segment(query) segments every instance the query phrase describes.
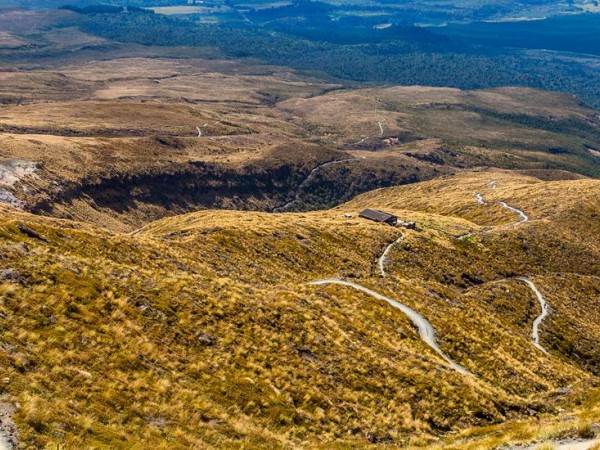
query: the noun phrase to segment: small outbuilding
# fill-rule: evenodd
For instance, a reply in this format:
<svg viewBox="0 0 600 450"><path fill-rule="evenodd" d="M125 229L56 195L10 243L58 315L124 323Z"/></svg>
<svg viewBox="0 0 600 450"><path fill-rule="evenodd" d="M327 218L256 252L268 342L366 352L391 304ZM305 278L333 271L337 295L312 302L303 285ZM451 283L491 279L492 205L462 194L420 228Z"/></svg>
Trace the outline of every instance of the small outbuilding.
<svg viewBox="0 0 600 450"><path fill-rule="evenodd" d="M361 211L358 216L365 219L371 220L376 222L385 223L392 226L396 226L398 223L398 217L396 216L382 211L369 209L364 209L366 210Z"/></svg>

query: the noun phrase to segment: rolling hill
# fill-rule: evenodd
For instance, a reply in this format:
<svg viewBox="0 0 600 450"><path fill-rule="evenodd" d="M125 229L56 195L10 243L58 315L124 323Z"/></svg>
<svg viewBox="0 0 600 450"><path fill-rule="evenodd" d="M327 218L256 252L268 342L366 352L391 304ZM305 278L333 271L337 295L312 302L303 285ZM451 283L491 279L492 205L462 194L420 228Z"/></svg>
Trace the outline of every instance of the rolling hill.
<svg viewBox="0 0 600 450"><path fill-rule="evenodd" d="M3 363L0 372L5 397L19 405L14 414L22 443L36 447L59 443L68 447L159 448L361 447L376 443L447 448L490 448L495 444L590 435L600 418L600 354L595 343L600 338L598 218L600 182L593 180L546 181L505 171L479 171L369 193L327 211L282 214L209 210L162 219L126 235L79 222L41 217L4 207L0 227L2 270L1 298ZM417 223L417 230L399 229L357 218L356 213L364 207L380 208ZM399 302L421 315L432 326L441 354L421 339L409 317L369 291ZM539 300L526 280L535 285L549 306L549 314L539 325L539 349L532 342L532 324L541 314ZM330 280L343 279L363 289L341 285ZM500 202L526 213L526 221ZM469 371L455 371L448 359Z"/></svg>
<svg viewBox="0 0 600 450"><path fill-rule="evenodd" d="M493 167L522 170L542 178L572 178L580 176L598 176L600 167L597 113L567 95L516 88L476 91L420 87L345 89L276 68L247 67L225 61L119 58L110 61L85 63L24 73L5 71L6 88L0 121L0 194L9 203L35 213L90 222L127 232L161 217L209 208L273 211L308 210L334 206L364 192L381 187L404 184L479 167ZM35 98L24 95L35 91Z"/></svg>
<svg viewBox="0 0 600 450"><path fill-rule="evenodd" d="M599 114L573 96L522 88L502 88L469 91L418 86L368 87L243 58L223 59L209 47L144 46L114 41L84 33L79 26L84 17L67 10L44 11L9 9L0 11L0 29L4 30L0 72L0 201L30 212L86 222L125 233L162 217L213 208L264 211L302 211L332 207L373 189L416 182L481 167L518 170L545 180L598 176L600 172Z"/></svg>
<svg viewBox="0 0 600 450"><path fill-rule="evenodd" d="M193 26L198 45L160 38L188 38L181 21L136 10L110 15L1 8L0 23L0 447L145 449L236 448L393 448L529 450L548 443L592 444L600 433L600 180L600 114L573 95L519 87L467 90L444 87L370 85L264 63L242 49L260 43L299 41L256 31L259 41L239 40L249 31ZM415 225L392 227L358 217L363 209L381 209ZM358 61L337 46L319 45L311 57L328 58L318 49L334 49L342 66ZM104 20L111 24L103 31L135 33L128 39L91 32ZM466 75L486 78L490 68L470 63ZM230 55L218 45L200 45L218 37L241 54ZM385 74L385 70L365 59L357 69ZM156 23L142 35L131 23ZM422 64L431 64L421 53L411 55ZM394 48L386 59L400 64ZM298 50L279 45L276 51Z"/></svg>

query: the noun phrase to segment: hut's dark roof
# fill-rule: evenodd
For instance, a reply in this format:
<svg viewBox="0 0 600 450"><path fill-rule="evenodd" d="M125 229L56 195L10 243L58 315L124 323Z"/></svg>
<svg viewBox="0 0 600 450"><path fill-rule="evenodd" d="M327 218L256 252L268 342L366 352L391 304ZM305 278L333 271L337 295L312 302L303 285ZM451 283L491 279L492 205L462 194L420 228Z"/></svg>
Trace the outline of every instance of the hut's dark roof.
<svg viewBox="0 0 600 450"><path fill-rule="evenodd" d="M381 211L369 209L366 209L359 213L359 217L365 218L376 221L381 222L385 222L391 219L396 219L397 217L391 214Z"/></svg>

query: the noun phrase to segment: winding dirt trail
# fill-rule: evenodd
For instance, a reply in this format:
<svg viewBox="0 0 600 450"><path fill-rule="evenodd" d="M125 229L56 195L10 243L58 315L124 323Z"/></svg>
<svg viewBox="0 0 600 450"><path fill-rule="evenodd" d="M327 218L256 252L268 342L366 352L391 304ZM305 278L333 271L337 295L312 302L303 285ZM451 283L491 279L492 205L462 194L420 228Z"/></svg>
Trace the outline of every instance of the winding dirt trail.
<svg viewBox="0 0 600 450"><path fill-rule="evenodd" d="M385 267L387 256L392 247L399 243L403 241L405 237L405 233L402 233L400 237L386 247L384 251L378 260L378 265L381 277L385 277L386 276Z"/></svg>
<svg viewBox="0 0 600 450"><path fill-rule="evenodd" d="M373 297L386 302L392 306L398 309L408 317L417 329L421 339L445 360L449 364L451 368L462 374L468 375L472 375L468 370L454 361L443 352L439 347L435 339L435 331L433 327L424 317L414 310L406 305L359 284L337 278L326 279L314 281L308 284L317 286L324 285L335 284L349 287L367 294Z"/></svg>
<svg viewBox="0 0 600 450"><path fill-rule="evenodd" d="M19 448L18 442L19 432L12 418L15 411L15 407L13 403L3 402L0 405L0 450L11 450Z"/></svg>
<svg viewBox="0 0 600 450"><path fill-rule="evenodd" d="M369 136L361 138L359 141L349 144L352 146L360 145L368 139L377 137L378 136L383 136L385 132L383 125L384 121L386 120L379 120L377 123L380 131L378 135L376 136Z"/></svg>
<svg viewBox="0 0 600 450"><path fill-rule="evenodd" d="M537 287L532 281L528 279L520 276L517 280L521 281L527 285L535 294L540 304L541 308L541 314L537 316L533 323L532 330L532 336L534 345L539 349L545 353L548 353L546 349L540 345L539 330L540 325L549 313L549 305L545 300L543 296Z"/></svg>
<svg viewBox="0 0 600 450"><path fill-rule="evenodd" d="M529 217L521 210L516 208L509 205L503 201L498 202L502 207L511 211L519 216L519 223L528 221ZM475 198L478 204L482 205L487 204L483 196L480 192L475 192Z"/></svg>
<svg viewBox="0 0 600 450"><path fill-rule="evenodd" d="M532 338L534 346L545 353L549 353L540 343L539 332L539 328L544 319L546 318L549 313L549 306L541 293L535 284L530 279L523 277L515 278L524 283L533 291L539 302L541 307L541 313L534 321L532 327ZM509 205L504 201L499 202L501 206L515 213L519 216L519 223L527 222L529 218L523 211ZM476 194L476 198L479 204L484 204L485 200L481 194L477 192Z"/></svg>
<svg viewBox="0 0 600 450"><path fill-rule="evenodd" d="M541 306L541 314L534 320L532 328L532 337L534 345L539 349L545 353L548 353L546 349L540 345L539 328L544 319L546 318L549 313L549 306L541 293L535 284L530 280L524 277L518 277L516 279L526 284L535 294ZM519 223L529 220L528 216L522 211L508 205L504 202L499 202L502 206L518 214L520 218ZM483 197L480 193L476 193L476 197L479 204L485 204ZM464 236L470 236L470 234Z"/></svg>
<svg viewBox="0 0 600 450"><path fill-rule="evenodd" d="M317 166L310 171L308 175L300 184L297 188L294 194L294 198L283 205L279 207L274 208L272 212L283 212L300 200L300 197L303 190L310 182L314 177L315 173L327 167L334 165L348 162L359 161L366 158L362 157L354 157L340 160L336 160L323 163Z"/></svg>
<svg viewBox="0 0 600 450"><path fill-rule="evenodd" d="M529 220L529 218L523 211L513 207L502 201L501 200L500 205L503 207L515 213L519 216L519 221L520 223L525 222Z"/></svg>
<svg viewBox="0 0 600 450"><path fill-rule="evenodd" d="M11 450L14 448L12 444L8 438L2 433L0 433L0 450Z"/></svg>
<svg viewBox="0 0 600 450"><path fill-rule="evenodd" d="M502 207L511 211L519 216L519 223L525 222L529 220L529 217L521 210L516 208L509 205L503 201L498 202ZM479 192L475 192L475 198L478 204L483 205L487 203L483 195ZM495 189L495 185L493 185L492 189Z"/></svg>

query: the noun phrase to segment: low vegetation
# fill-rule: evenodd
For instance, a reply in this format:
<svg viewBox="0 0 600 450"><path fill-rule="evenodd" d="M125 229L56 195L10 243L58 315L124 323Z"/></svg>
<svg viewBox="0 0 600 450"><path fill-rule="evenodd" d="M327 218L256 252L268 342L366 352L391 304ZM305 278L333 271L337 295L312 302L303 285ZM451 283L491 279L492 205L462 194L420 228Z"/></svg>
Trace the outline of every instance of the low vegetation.
<svg viewBox="0 0 600 450"><path fill-rule="evenodd" d="M162 38L170 34L150 25L180 23L131 9L108 14L82 3L84 15L68 10L39 11L11 9L0 11L0 24L10 48L0 50L0 57L6 58L0 95L0 198L30 212L86 222L117 231L130 231L163 217L204 209L227 209L273 211L293 201L287 212L329 208L375 188L408 184L479 167L491 167L518 170L546 180L600 176L598 114L571 96L516 87L474 91L413 86L368 88L296 72L290 68L264 65L244 58L221 60L213 47L143 46L117 42L82 32L78 26L104 20L124 21L125 29L140 34L126 22L138 15L151 22L144 36ZM211 32L200 37L221 42L222 28L210 26ZM189 38L187 22L172 33ZM32 171L15 173L15 168L28 166ZM21 48L11 48L16 41L25 43ZM277 45L278 52L290 50L284 45ZM324 165L333 161L347 161L336 165Z"/></svg>
<svg viewBox="0 0 600 450"><path fill-rule="evenodd" d="M598 50L595 37L598 19L592 14L548 20L547 29L568 28L568 37L555 33L548 35L518 23L491 24L500 30L486 34L479 24L474 24L465 32L443 33L431 28L414 26L406 15L392 19L392 27L373 32L373 28L388 18L356 17L348 21L348 13L340 12L340 17L333 13L330 5L316 2L298 2L300 7L282 6L273 10L265 9L249 14L245 7L235 9L226 17L219 17L219 24L198 23L193 20L182 20L157 14L139 13L96 14L81 20L78 25L86 32L116 41L161 46L211 47L224 57L259 59L269 64L285 65L309 72L320 72L336 78L361 82L458 87L462 89L487 88L514 85L576 93L590 104L597 105L600 98L598 87L599 75L594 63L589 64L588 53L596 54ZM517 40L517 46L582 52L570 58L548 52L531 53L524 50L508 49ZM518 33L521 39L507 39L507 37Z"/></svg>
<svg viewBox="0 0 600 450"><path fill-rule="evenodd" d="M483 442L529 442L539 437L540 423L557 426L561 414L574 414L573 435L588 434L599 417L597 354L572 352L556 340L561 336L575 344L599 338L597 323L591 315L583 327L572 319L584 304L582 296L565 301L572 288L581 293L594 289L600 270L598 248L588 236L597 233L598 183L592 180L548 182L501 172L484 172L366 194L332 211L282 214L224 211L208 211L161 219L132 234L118 234L76 222L39 217L3 208L0 229L0 257L3 265L0 302L3 360L0 370L3 392L20 405L14 416L24 445L39 447L59 444L69 447L217 447L364 446L375 443L429 447L439 445L475 448ZM469 377L454 371L420 339L406 317L386 304L342 286L307 286L307 281L341 275L408 304L432 322L443 350L475 375ZM388 243L398 238L398 229L346 216L365 205L384 208L419 223L419 231L407 231L407 238L390 252L386 278L380 278L375 261ZM541 353L530 342L530 325L540 306L527 288L512 278L527 275L539 285L552 307L552 319L542 325L542 339L550 354ZM493 207L497 198L509 201L531 213L532 221L515 227L505 209ZM472 196L474 186L482 191L490 203L481 207ZM560 267L554 257L554 245L562 243ZM467 231L475 234L474 242L456 239ZM590 211L583 214L574 206L587 202ZM557 206L552 198L559 193L566 201ZM485 188L493 178L497 189Z"/></svg>
<svg viewBox="0 0 600 450"><path fill-rule="evenodd" d="M357 20L370 31L358 35L323 33L321 13L338 14L337 6L314 3L303 27L271 16L296 13L300 5L248 11L241 26L200 25L127 7L115 0L109 8L82 3L75 8L49 11L2 9L1 13L0 200L15 207L0 206L0 413L13 417L23 448L365 448L384 445L412 448L488 449L507 444L544 445L568 439L593 439L600 422L600 295L599 198L599 115L572 96L514 87L473 91L423 87L363 87L263 63L270 61L359 80L424 80L436 84L477 87L482 81L561 87L576 83L587 98L596 98L597 74L584 64L533 52L523 59L511 50L489 55L447 47L441 54L435 36L408 26L383 28L382 39L371 39L371 18ZM409 319L393 306L342 285L310 285L311 281L339 276L401 302L424 316L433 326L442 353L470 371L459 373L422 340ZM357 218L363 208L383 209L417 224L416 229L402 230ZM541 349L532 344L532 322L541 315L539 300L524 279L536 285L551 309L539 327ZM380 276L378 257L394 241L386 260L385 277ZM231 2L218 14L237 15ZM345 32L356 27L340 17Z"/></svg>

